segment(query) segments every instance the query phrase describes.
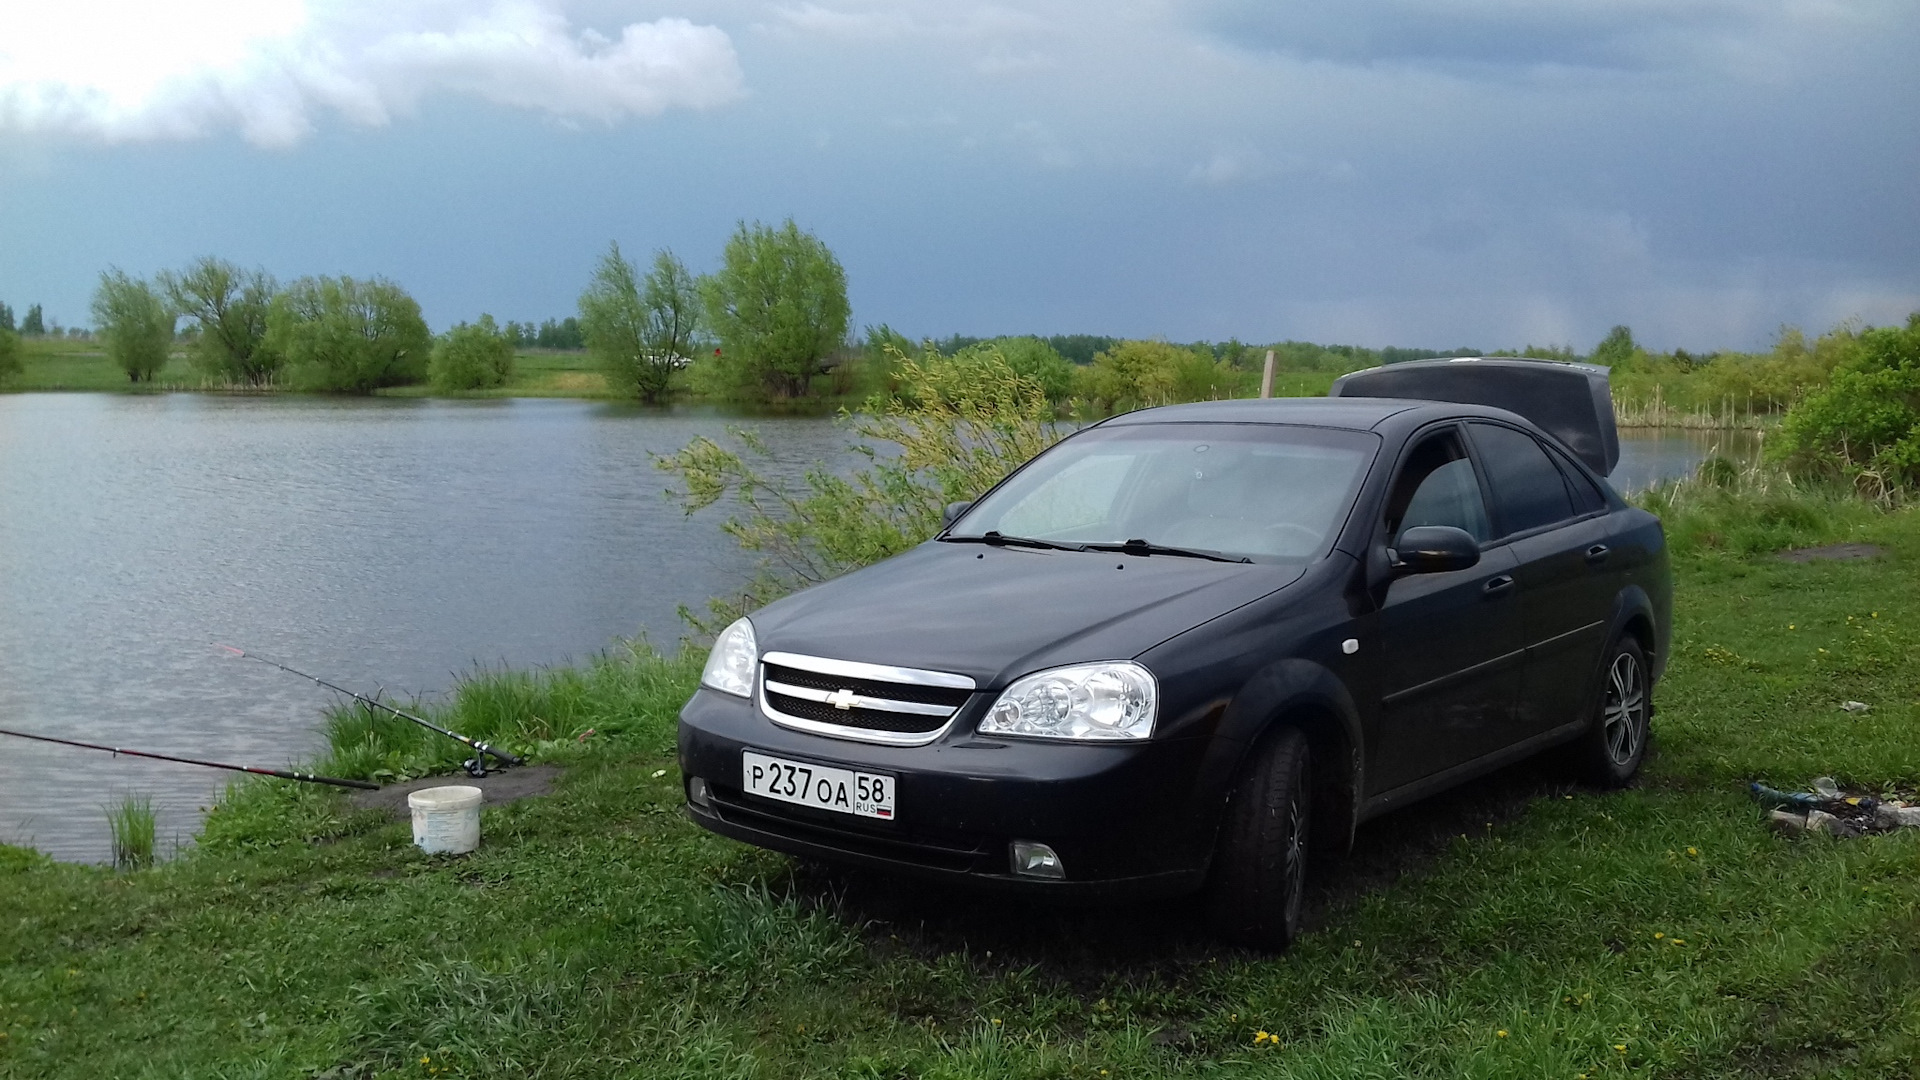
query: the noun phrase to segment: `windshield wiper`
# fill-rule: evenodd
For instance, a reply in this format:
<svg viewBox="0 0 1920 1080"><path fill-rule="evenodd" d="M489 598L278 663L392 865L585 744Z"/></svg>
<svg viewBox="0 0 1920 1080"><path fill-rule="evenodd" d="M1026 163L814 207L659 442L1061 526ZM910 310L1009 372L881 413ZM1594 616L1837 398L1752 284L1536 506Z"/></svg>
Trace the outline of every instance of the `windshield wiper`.
<svg viewBox="0 0 1920 1080"><path fill-rule="evenodd" d="M938 538L945 542L984 543L993 546L1014 546L1053 550L1074 551L1083 551L1092 550L1088 545L1058 543L1041 539L1003 534L996 530L990 530L979 536L945 536Z"/></svg>
<svg viewBox="0 0 1920 1080"><path fill-rule="evenodd" d="M1143 539L1129 539L1122 543L1095 543L1083 545L1083 550L1112 551L1139 556L1164 555L1196 558L1229 563L1251 563L1252 559L1242 556L1231 556L1212 551L1155 544Z"/></svg>

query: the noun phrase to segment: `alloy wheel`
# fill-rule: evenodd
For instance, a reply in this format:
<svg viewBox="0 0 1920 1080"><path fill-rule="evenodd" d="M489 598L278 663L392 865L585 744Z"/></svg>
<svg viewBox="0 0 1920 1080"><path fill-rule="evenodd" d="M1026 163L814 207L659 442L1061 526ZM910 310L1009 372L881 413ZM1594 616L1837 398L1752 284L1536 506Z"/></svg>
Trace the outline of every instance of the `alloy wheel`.
<svg viewBox="0 0 1920 1080"><path fill-rule="evenodd" d="M1615 765L1624 767L1634 761L1639 752L1646 728L1646 687L1641 665L1634 653L1623 651L1616 656L1608 671L1603 698L1603 727L1608 755Z"/></svg>

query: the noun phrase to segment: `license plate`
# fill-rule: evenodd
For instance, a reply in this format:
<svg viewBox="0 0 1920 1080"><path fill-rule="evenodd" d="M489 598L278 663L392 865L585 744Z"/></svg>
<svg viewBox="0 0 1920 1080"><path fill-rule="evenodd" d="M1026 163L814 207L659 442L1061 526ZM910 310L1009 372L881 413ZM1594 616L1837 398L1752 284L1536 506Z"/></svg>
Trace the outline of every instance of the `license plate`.
<svg viewBox="0 0 1920 1080"><path fill-rule="evenodd" d="M885 820L895 819L895 777L779 759L750 751L743 751L743 787L747 792L767 798L820 809Z"/></svg>

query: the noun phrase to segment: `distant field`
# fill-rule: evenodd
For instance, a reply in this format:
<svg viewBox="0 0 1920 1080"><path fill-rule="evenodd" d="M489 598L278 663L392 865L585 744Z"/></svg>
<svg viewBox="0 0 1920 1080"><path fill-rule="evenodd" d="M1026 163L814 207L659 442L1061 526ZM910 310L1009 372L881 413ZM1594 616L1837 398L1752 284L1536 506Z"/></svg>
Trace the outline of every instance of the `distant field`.
<svg viewBox="0 0 1920 1080"><path fill-rule="evenodd" d="M610 398L615 396L608 391L605 379L585 351L525 350L516 353L513 378L505 386L495 389L452 394L438 392L425 384L391 388L380 392L389 396L422 397L428 396L493 398L520 397Z"/></svg>
<svg viewBox="0 0 1920 1080"><path fill-rule="evenodd" d="M21 391L126 391L152 392L201 388L202 380L189 366L183 352L176 351L152 383L132 384L123 371L107 360L98 341L39 338L23 338L22 343L23 374L5 383L5 389Z"/></svg>

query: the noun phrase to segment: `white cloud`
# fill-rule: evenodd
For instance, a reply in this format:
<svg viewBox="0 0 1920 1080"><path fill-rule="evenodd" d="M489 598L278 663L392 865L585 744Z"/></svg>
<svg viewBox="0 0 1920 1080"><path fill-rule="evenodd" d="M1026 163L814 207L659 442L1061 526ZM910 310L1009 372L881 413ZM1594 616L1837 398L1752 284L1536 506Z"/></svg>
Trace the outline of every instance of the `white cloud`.
<svg viewBox="0 0 1920 1080"><path fill-rule="evenodd" d="M742 96L744 79L730 38L720 29L671 18L625 25L615 38L573 26L556 0L495 0L487 4L442 0L174 0L166 5L146 0L0 0L0 130L62 132L113 141L192 138L234 127L255 144L287 147L311 133L316 113L334 112L356 123L378 126L414 110L422 98L438 93L462 94L570 120L613 122L628 116L654 116L670 108L710 108Z"/></svg>

